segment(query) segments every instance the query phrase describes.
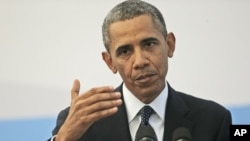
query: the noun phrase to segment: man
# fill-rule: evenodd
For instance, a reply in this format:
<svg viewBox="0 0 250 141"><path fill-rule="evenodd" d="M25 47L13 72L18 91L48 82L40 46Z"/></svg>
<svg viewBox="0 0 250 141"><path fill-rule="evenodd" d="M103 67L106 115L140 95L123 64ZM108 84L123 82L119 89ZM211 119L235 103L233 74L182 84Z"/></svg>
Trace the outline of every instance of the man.
<svg viewBox="0 0 250 141"><path fill-rule="evenodd" d="M80 87L80 82L75 79L71 93L71 106L60 112L57 120L57 124L53 132L54 137L50 140L63 141L134 141L138 135L137 133L142 125L142 123L145 119L140 114L140 110L146 105L151 107L153 114L150 114L147 123L154 133L157 141L171 141L175 129L179 127L184 127L190 132L193 141L229 141L229 126L231 123L231 117L230 112L223 107L211 101L203 100L174 90L166 81L166 76L168 69L168 58L172 57L175 49L175 37L173 33L167 32L164 20L162 14L153 6L145 2L134 0L130 0L121 3L114 7L106 17L103 24L103 41L107 51L102 53L103 59L109 68L114 73L119 73L124 82L115 89L109 86L94 88L79 95Z"/></svg>

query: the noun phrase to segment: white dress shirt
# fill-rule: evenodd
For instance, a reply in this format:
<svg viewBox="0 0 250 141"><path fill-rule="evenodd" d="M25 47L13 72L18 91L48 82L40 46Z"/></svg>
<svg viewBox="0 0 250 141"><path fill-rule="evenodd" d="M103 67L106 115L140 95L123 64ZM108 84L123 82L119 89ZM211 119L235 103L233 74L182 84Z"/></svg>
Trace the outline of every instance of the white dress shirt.
<svg viewBox="0 0 250 141"><path fill-rule="evenodd" d="M165 111L168 95L168 87L166 83L165 87L158 97L149 104L146 104L150 106L152 107L150 108L154 109L155 113L152 114L149 120L150 125L152 126L155 131L157 137L159 141L162 141L163 139L164 126L165 118ZM130 131L132 139L134 141L137 130L139 127L141 120L141 118L139 114L138 113L145 104L143 103L132 94L127 88L124 83L122 90L123 88L123 95L126 109L127 113Z"/></svg>

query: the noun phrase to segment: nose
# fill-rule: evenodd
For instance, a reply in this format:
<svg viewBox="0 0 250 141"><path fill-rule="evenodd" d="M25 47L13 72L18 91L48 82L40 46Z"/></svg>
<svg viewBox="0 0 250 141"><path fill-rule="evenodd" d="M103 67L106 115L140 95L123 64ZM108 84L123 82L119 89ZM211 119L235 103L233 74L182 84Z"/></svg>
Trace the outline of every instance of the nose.
<svg viewBox="0 0 250 141"><path fill-rule="evenodd" d="M142 69L149 65L149 54L142 50L139 49L135 51L134 54L134 59L133 68L136 69Z"/></svg>

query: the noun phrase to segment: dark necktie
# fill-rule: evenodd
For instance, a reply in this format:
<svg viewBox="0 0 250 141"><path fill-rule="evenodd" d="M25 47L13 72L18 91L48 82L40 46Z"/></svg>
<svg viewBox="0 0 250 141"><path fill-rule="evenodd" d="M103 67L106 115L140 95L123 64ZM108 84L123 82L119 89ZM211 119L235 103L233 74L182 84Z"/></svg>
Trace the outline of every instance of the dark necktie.
<svg viewBox="0 0 250 141"><path fill-rule="evenodd" d="M141 122L136 134L135 141L157 141L157 138L155 133L154 130L149 123L149 119L153 112L154 112L152 108L149 106L144 106L140 111L141 118Z"/></svg>

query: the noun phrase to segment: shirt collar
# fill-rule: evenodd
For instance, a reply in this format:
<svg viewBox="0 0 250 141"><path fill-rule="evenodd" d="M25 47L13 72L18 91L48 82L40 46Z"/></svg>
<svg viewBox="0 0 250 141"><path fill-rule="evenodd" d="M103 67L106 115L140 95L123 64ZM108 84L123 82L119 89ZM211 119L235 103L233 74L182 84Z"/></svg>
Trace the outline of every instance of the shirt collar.
<svg viewBox="0 0 250 141"><path fill-rule="evenodd" d="M122 88L123 90L123 95L125 103L125 105L127 113L129 123L134 119L139 111L145 104L135 97L128 89L125 84L124 84ZM155 98L150 104L146 104L150 106L151 106L159 117L164 121L165 117L165 110L167 102L168 94L168 86L166 83L165 87L158 97Z"/></svg>

